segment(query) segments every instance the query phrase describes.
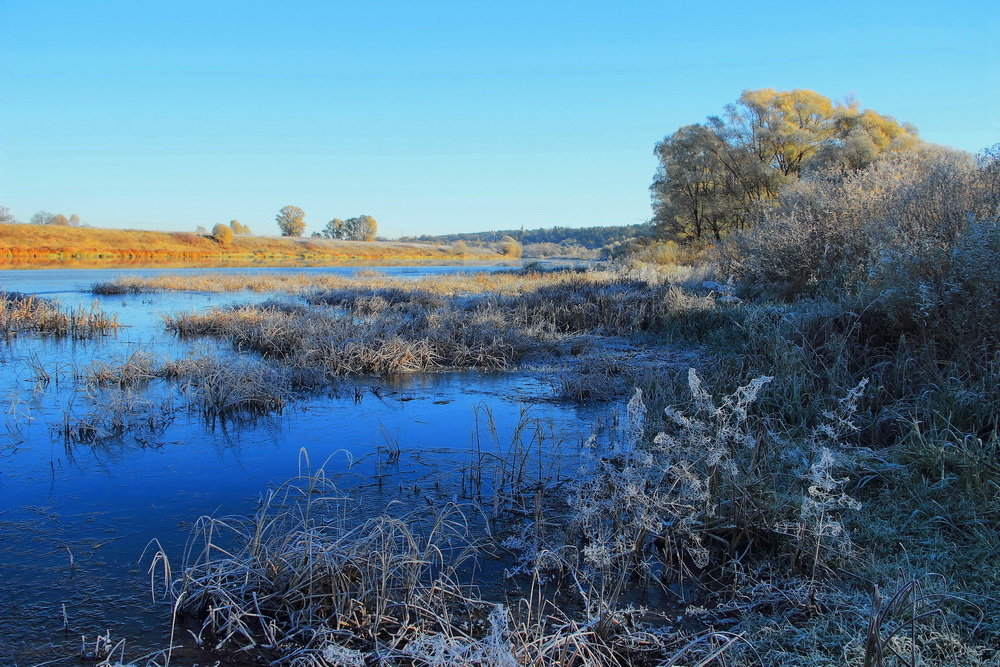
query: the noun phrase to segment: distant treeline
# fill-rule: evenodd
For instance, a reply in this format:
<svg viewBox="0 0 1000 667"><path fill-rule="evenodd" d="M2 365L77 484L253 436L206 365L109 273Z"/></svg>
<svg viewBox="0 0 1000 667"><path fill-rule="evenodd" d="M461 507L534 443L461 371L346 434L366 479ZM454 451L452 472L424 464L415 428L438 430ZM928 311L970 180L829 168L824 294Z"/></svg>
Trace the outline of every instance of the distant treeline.
<svg viewBox="0 0 1000 667"><path fill-rule="evenodd" d="M650 233L652 228L649 224L638 224L621 226L602 226L583 228L556 227L525 230L503 230L483 232L402 237L400 241L412 241L442 244L448 244L462 241L471 245L484 245L500 242L507 236L525 245L548 243L570 246L579 246L592 250Z"/></svg>

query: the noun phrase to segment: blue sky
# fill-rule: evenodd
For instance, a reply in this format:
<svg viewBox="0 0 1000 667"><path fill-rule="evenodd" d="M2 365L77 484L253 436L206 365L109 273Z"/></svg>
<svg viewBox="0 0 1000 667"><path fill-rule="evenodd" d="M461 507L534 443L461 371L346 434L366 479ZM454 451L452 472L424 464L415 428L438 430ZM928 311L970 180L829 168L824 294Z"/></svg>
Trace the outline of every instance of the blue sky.
<svg viewBox="0 0 1000 667"><path fill-rule="evenodd" d="M578 2L196 2L0 1L0 201L24 221L39 209L77 215L94 226L181 230L239 219L259 233L275 233L274 214L285 203L304 208L311 232L333 217L372 214L386 236L522 227L632 224L648 219L653 143L682 125L703 120L750 88L808 88L837 99L852 92L864 106L915 124L927 140L973 151L1000 141L1000 23L994 1L790 3Z"/></svg>

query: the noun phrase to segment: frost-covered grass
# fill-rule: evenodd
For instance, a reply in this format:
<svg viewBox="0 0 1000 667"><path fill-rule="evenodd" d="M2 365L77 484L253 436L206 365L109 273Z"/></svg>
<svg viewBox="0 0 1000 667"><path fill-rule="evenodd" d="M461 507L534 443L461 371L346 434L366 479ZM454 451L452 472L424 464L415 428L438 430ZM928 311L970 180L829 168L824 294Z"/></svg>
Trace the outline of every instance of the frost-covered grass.
<svg viewBox="0 0 1000 667"><path fill-rule="evenodd" d="M527 515L502 483L476 502L435 504L416 511L356 518L353 502L331 485L322 470L270 492L253 516L200 519L178 570L170 570L168 554L160 554L165 589L179 618L204 645L241 655L298 661L302 664L554 664L709 664L713 656L730 664L894 664L996 664L996 621L988 613L995 576L987 552L965 557L966 575L934 559L928 533L942 529L907 515L879 489L879 475L908 479L909 472L888 463L890 453L859 445L859 406L870 387L865 381L824 402L822 419L804 432L759 413L778 378L758 377L720 397L692 369L685 380L686 400L657 414L638 389L629 402L618 439L592 447L571 488L549 490ZM483 578L478 563L499 558L506 566L506 585ZM513 447L496 467L528 470ZM517 479L519 489L531 488L530 480ZM965 586L974 577L984 578L978 587ZM954 547L936 555L955 557Z"/></svg>
<svg viewBox="0 0 1000 667"><path fill-rule="evenodd" d="M63 308L53 301L30 295L0 291L0 335L8 340L22 333L33 333L60 338L83 339L93 338L114 332L119 326L117 316L108 314L95 305L88 309L81 307L74 309Z"/></svg>
<svg viewBox="0 0 1000 667"><path fill-rule="evenodd" d="M597 336L655 337L672 319L681 319L685 312L713 308L711 298L690 296L654 273L643 278L626 273L568 272L490 275L480 284L468 277L445 288L422 282L398 282L376 287L362 283L305 294L304 302L271 302L249 306L167 316L166 327L182 336L209 336L229 341L238 350L254 352L293 368L314 370L329 378L347 375L376 375L451 368L508 369L516 367L528 356L578 355Z"/></svg>
<svg viewBox="0 0 1000 667"><path fill-rule="evenodd" d="M999 665L1000 443L1000 341L994 304L1000 283L993 172L946 165L911 173L887 163L817 196L813 218L778 217L771 231L789 233L771 256L762 235L733 242L744 268L733 283L693 284L640 264L605 274L501 278L495 289L437 289L421 283L344 284L308 294L303 302L186 315L167 321L179 334L215 336L291 371L329 376L452 367L509 368L535 353L572 355L599 337L619 337L649 345L700 345L699 367L684 373L622 354L550 379L562 394L587 401L632 391L617 439L588 443L572 487L524 479L526 450L514 446L489 459L501 482L482 485L459 504L347 522L346 502L313 475L287 487L251 517L202 520L187 559L167 580L167 588L202 640L227 650L310 664L578 664ZM863 265L828 261L816 239L842 239L854 232L819 225L824 197L868 244ZM896 226L881 235L864 224L867 210ZM496 558L506 571L501 586L493 569L470 566ZM878 186L869 200L863 198L865 182ZM787 216L805 215L789 204Z"/></svg>
<svg viewBox="0 0 1000 667"><path fill-rule="evenodd" d="M253 273L170 274L146 278L124 276L113 280L92 285L90 290L97 294L117 294L171 291L221 292L243 291L301 293L325 290L348 289L368 290L397 288L445 295L462 294L476 294L487 292L509 294L583 278L598 280L610 277L610 272L594 271L583 274L574 270L539 270L530 266L522 270L457 273L424 276L417 279L387 275L376 270L360 270L349 276L316 272L283 273L279 272Z"/></svg>

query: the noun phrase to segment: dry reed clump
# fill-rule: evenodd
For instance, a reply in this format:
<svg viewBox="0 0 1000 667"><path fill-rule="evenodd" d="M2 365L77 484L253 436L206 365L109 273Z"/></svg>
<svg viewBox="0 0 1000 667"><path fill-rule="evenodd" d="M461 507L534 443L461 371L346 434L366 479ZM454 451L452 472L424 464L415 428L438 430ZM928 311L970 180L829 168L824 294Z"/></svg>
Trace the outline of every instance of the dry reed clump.
<svg viewBox="0 0 1000 667"><path fill-rule="evenodd" d="M93 286L112 294L170 291L220 292L244 291L300 293L345 290L371 291L388 289L415 290L442 295L497 293L518 293L531 290L543 285L586 279L601 280L612 276L608 271L580 271L565 269L545 269L529 266L520 270L442 274L412 278L391 276L374 271L360 270L349 276L316 272L302 273L207 273L167 275L147 278L123 277Z"/></svg>
<svg viewBox="0 0 1000 667"><path fill-rule="evenodd" d="M163 360L141 350L133 353L119 363L98 362L88 368L84 378L88 386L95 391L110 389L119 394L137 396L152 380L165 379L177 385L187 407L197 411L209 419L227 419L258 416L282 411L297 391L314 387L318 381L308 372L299 372L290 368L279 369L261 360L206 353L195 354L171 360Z"/></svg>
<svg viewBox="0 0 1000 667"><path fill-rule="evenodd" d="M458 505L430 508L401 517L382 516L352 523L349 502L318 472L269 492L252 518L201 518L193 530L179 575L174 579L167 555L161 550L154 560L153 571L162 566L165 587L173 603L175 622L190 626L195 640L217 650L297 664L363 664L482 665L572 664L621 665L643 652L661 656L668 642L637 624L635 612L621 612L617 622L601 628L573 619L550 603L519 602L513 607L485 600L465 581L481 551L470 536L467 521Z"/></svg>
<svg viewBox="0 0 1000 667"><path fill-rule="evenodd" d="M647 332L661 328L672 314L667 306L668 286L633 281L612 279L598 282L576 281L554 286L545 286L533 291L511 296L486 297L483 302L471 304L471 309L486 312L495 311L505 320L519 327L535 326L556 333L630 333Z"/></svg>
<svg viewBox="0 0 1000 667"><path fill-rule="evenodd" d="M280 413L293 397L293 379L291 375L261 361L242 358L225 358L214 355L198 355L165 362L157 373L162 377L179 382L187 403L195 408L208 418L223 420L238 417L253 417L276 412Z"/></svg>
<svg viewBox="0 0 1000 667"><path fill-rule="evenodd" d="M323 304L346 309L359 316L377 315L387 310L405 305L407 311L416 312L440 308L445 305L445 297L439 292L433 292L422 289L406 289L402 287L370 287L361 288L354 286L327 290L319 294L308 295L308 301L313 304Z"/></svg>
<svg viewBox="0 0 1000 667"><path fill-rule="evenodd" d="M159 376L161 363L155 355L142 350L136 350L120 363L96 362L87 369L85 377L86 382L100 387L117 386L122 388L142 386Z"/></svg>
<svg viewBox="0 0 1000 667"><path fill-rule="evenodd" d="M539 344L520 332L502 328L482 318L462 318L450 311L424 313L414 316L401 310L385 311L371 319L352 319L340 313L316 309L302 314L285 312L271 308L245 307L197 314L182 314L166 318L167 328L181 335L210 335L228 340L239 350L253 351L268 359L280 360L292 368L319 370L327 377L363 374L381 375L402 372L443 368L467 368L502 369L511 367Z"/></svg>
<svg viewBox="0 0 1000 667"><path fill-rule="evenodd" d="M131 388L114 388L91 395L87 401L93 406L82 415L74 413L72 406L66 409L62 422L52 425L52 432L67 445L85 444L96 445L120 439L128 435L143 445L155 442L156 438L172 423L175 411L170 403L155 402Z"/></svg>
<svg viewBox="0 0 1000 667"><path fill-rule="evenodd" d="M427 536L418 535L412 521L383 517L352 526L348 521L347 501L318 474L269 492L254 516L246 519L200 519L186 549L181 578L169 583L177 613L194 615L201 623L197 637L236 651L287 651L294 646L296 655L321 654L329 643L337 643L348 649L394 651L421 633L450 630L456 615L467 622L476 618L474 600L463 613L464 594L457 582L457 567L473 554L459 514L448 508L430 517Z"/></svg>
<svg viewBox="0 0 1000 667"><path fill-rule="evenodd" d="M8 340L24 332L36 333L60 338L87 339L107 334L114 331L120 326L115 315L109 315L95 305L88 309L81 307L70 310L63 309L51 301L34 296L17 293L0 292L0 331Z"/></svg>
<svg viewBox="0 0 1000 667"><path fill-rule="evenodd" d="M96 282L91 285L89 289L90 293L101 296L112 296L119 295L153 293L158 290L138 279L130 278L121 278L112 281Z"/></svg>

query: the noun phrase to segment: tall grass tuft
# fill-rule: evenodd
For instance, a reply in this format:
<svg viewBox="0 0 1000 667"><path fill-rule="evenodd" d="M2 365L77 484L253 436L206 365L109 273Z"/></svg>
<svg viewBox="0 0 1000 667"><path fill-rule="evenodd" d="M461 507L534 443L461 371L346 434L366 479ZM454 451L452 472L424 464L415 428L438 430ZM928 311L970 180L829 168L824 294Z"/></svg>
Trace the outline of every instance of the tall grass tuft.
<svg viewBox="0 0 1000 667"><path fill-rule="evenodd" d="M186 627L203 646L243 655L249 660L262 657L299 664L363 665L372 663L437 665L573 665L680 664L681 657L697 654L702 641L663 635L649 629L640 610L625 607L604 610L600 619L578 614L544 597L545 581L535 577L524 596L505 601L487 599L469 582L488 543L472 538L464 508L453 504L413 511L400 516L383 515L355 521L351 502L331 485L322 470L296 479L268 493L252 517L201 518L194 527L176 577L167 554L161 550L154 557L151 575L162 573L164 591L172 602L177 627Z"/></svg>
<svg viewBox="0 0 1000 667"><path fill-rule="evenodd" d="M116 315L106 313L95 305L89 308L64 309L54 302L34 296L17 293L0 292L0 334L9 340L21 333L35 333L59 338L88 339L108 334L116 330L120 326Z"/></svg>

